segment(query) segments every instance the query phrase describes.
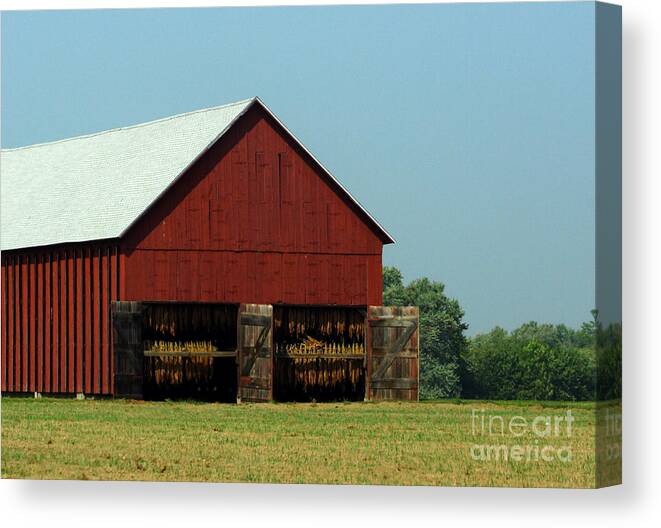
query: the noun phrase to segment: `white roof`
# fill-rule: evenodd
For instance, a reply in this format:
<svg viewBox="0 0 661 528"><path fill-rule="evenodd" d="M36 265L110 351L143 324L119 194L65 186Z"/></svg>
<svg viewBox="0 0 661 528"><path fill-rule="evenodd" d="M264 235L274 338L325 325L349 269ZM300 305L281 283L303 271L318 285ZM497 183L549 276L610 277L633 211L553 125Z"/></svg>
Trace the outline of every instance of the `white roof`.
<svg viewBox="0 0 661 528"><path fill-rule="evenodd" d="M191 164L212 146L253 103L259 102L272 117L278 120L257 97L226 105L182 114L146 123L53 142L3 150L0 155L1 203L1 248L5 250L120 237L172 184ZM319 165L383 233L387 242L393 239L324 167Z"/></svg>

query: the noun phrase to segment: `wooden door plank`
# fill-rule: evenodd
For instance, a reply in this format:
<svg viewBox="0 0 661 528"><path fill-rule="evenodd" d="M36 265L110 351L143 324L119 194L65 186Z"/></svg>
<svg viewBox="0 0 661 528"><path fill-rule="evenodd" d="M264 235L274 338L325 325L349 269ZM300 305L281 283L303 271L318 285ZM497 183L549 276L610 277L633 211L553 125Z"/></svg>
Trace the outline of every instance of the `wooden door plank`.
<svg viewBox="0 0 661 528"><path fill-rule="evenodd" d="M273 309L271 305L241 304L239 309L238 324L238 388L237 401L268 401L273 399Z"/></svg>
<svg viewBox="0 0 661 528"><path fill-rule="evenodd" d="M367 318L367 359L368 367L367 371L366 398L372 400L402 399L407 400L417 400L419 388L419 335L418 326L419 312L417 307L395 307L369 306Z"/></svg>

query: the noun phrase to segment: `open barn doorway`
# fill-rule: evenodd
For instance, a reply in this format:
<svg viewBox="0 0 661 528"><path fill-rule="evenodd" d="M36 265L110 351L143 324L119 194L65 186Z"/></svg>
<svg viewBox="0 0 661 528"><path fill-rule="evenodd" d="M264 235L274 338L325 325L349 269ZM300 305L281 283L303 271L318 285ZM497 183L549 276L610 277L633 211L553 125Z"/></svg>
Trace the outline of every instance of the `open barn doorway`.
<svg viewBox="0 0 661 528"><path fill-rule="evenodd" d="M281 305L274 307L273 312L275 375L274 398L279 401L362 401L365 397L366 358L365 353L365 309L353 307L319 306L297 306Z"/></svg>
<svg viewBox="0 0 661 528"><path fill-rule="evenodd" d="M311 401L418 400L419 371L419 312L417 307L355 307L293 305L186 303L115 301L111 304L114 360L113 394L118 397L157 399L182 398L224 402Z"/></svg>
<svg viewBox="0 0 661 528"><path fill-rule="evenodd" d="M207 401L235 402L237 393L236 357L237 343L237 317L238 309L237 305L197 303L144 303L142 314L142 339L144 351L144 373L143 384L144 398L153 400L176 399L193 399Z"/></svg>

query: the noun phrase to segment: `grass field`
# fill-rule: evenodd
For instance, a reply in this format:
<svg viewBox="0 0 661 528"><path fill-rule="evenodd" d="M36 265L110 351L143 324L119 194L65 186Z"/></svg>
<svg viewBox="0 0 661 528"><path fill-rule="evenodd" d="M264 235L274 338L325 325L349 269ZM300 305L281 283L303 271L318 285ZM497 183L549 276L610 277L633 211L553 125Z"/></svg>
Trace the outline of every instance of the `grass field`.
<svg viewBox="0 0 661 528"><path fill-rule="evenodd" d="M594 445L595 418L594 404L541 404L472 402L283 404L218 404L183 402L151 402L108 400L37 399L6 397L2 398L2 478L304 483L326 483L538 487L593 487L595 468ZM470 447L487 444L532 446L532 449L548 446L561 454L560 448L569 447L572 460L533 460L476 459ZM529 430L520 436L497 434L501 418L507 424L514 416L530 422L537 416L563 416L569 408L574 420L570 437L564 434L541 438ZM481 434L480 416L500 416L494 422L496 434Z"/></svg>

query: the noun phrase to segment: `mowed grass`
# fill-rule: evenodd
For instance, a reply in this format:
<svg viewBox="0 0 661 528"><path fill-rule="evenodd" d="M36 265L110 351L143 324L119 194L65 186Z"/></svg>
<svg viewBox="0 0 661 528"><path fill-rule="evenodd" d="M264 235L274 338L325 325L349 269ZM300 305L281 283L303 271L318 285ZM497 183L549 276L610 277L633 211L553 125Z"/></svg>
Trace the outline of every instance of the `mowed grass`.
<svg viewBox="0 0 661 528"><path fill-rule="evenodd" d="M2 478L299 483L545 487L593 487L595 483L595 419L594 404L568 404L550 405L515 403L459 402L409 403L243 404L239 405L184 402L149 402L114 400L37 399L2 397ZM520 437L509 435L476 436L470 414L473 410L503 417L506 422L515 415L531 420L540 415L562 416L570 407L574 421L571 436L540 438L530 431ZM484 444L571 447L571 461L476 460L470 453L471 445Z"/></svg>

